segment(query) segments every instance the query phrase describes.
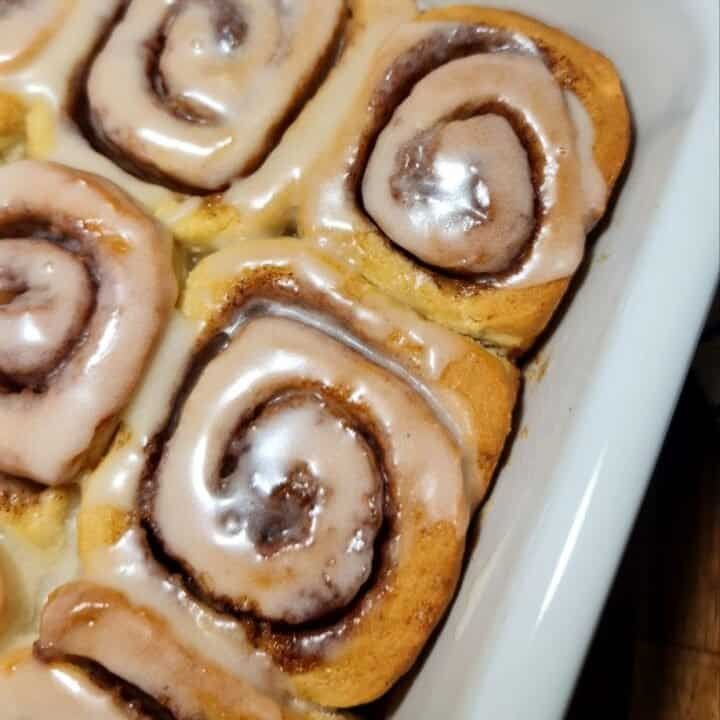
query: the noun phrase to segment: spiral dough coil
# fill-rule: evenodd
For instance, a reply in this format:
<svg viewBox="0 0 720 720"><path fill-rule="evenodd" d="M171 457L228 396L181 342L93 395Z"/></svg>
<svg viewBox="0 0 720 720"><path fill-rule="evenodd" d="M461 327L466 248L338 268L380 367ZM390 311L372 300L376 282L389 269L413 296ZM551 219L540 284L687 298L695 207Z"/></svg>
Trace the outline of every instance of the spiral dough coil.
<svg viewBox="0 0 720 720"><path fill-rule="evenodd" d="M126 196L104 180L55 165L23 160L0 169L0 329L3 339L0 361L0 472L48 484L71 481L108 436L139 380L151 349L163 329L177 294L171 259L171 243L168 234L131 203ZM37 453L38 440L43 439L43 453Z"/></svg>
<svg viewBox="0 0 720 720"><path fill-rule="evenodd" d="M608 60L563 33L518 14L458 6L421 14L417 21L398 26L375 55L364 87L354 98L338 132L310 179L300 214L300 232L351 263L382 289L437 321L515 354L527 348L549 319L583 257L585 237L605 210L611 189L621 169L629 146L629 118L618 76Z"/></svg>

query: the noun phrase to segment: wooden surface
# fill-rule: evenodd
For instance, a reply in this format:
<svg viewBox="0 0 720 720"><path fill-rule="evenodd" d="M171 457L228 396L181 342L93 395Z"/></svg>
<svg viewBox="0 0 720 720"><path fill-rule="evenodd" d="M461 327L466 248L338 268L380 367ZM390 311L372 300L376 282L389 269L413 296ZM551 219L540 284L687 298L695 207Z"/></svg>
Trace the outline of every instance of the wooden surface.
<svg viewBox="0 0 720 720"><path fill-rule="evenodd" d="M648 493L590 651L566 720L585 720L596 717L611 720L720 720L720 431L696 382L691 376L683 392Z"/></svg>

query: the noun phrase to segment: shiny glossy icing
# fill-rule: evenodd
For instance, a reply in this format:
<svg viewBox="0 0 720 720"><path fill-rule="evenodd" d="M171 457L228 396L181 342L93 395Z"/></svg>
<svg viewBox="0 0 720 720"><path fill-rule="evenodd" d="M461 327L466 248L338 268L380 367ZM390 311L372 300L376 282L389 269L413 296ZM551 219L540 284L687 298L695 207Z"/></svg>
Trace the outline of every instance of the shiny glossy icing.
<svg viewBox="0 0 720 720"><path fill-rule="evenodd" d="M342 0L254 1L223 0L180 2L143 2L135 0L113 30L108 41L93 62L87 80L87 96L93 129L111 148L111 154L121 153L152 174L157 173L194 188L219 189L235 177L249 174L262 162L287 120L327 61L345 15Z"/></svg>
<svg viewBox="0 0 720 720"><path fill-rule="evenodd" d="M311 234L323 237L366 229L371 218L389 239L432 268L470 275L496 286L521 287L540 284L573 274L582 257L585 235L605 203L605 187L592 155L592 125L581 102L561 87L544 64L541 53L528 38L487 27L443 22L408 23L395 31L377 55L364 89L367 106L346 120L345 147L338 158L319 170L321 189L312 193L303 223ZM365 214L356 206L355 188L360 186Z"/></svg>
<svg viewBox="0 0 720 720"><path fill-rule="evenodd" d="M0 239L0 287L6 294L0 308L0 321L11 355L0 355L5 392L0 395L0 471L49 484L70 480L101 426L123 408L138 380L148 355L165 322L176 295L169 236L109 183L56 165L23 160L0 169L0 231L8 239ZM43 437L43 453L37 453L37 441Z"/></svg>
<svg viewBox="0 0 720 720"><path fill-rule="evenodd" d="M463 486L461 459L445 430L410 390L332 339L289 319L272 318L253 320L232 339L227 349L210 362L185 402L179 421L158 469L152 517L166 552L183 561L204 591L272 619L299 623L348 604L370 574L375 534L382 518L382 471L362 435L363 416L370 415L373 425L364 431L380 446L383 465L399 496L454 494L454 507L460 502ZM221 466L238 423L265 402L282 402L287 387L309 392L298 407L279 407L271 420L262 421L267 409L232 441L242 444L238 465L231 474L223 477ZM269 495L276 487L297 498L292 482L306 483L307 505L295 521L286 509L279 520L268 515ZM276 553L264 552L263 534L298 532L303 520L310 526L296 541L283 542ZM328 411L324 394L330 388L340 392L347 425ZM190 505L197 510L188 517L182 517L177 508ZM261 525L255 533L249 529L248 518Z"/></svg>
<svg viewBox="0 0 720 720"><path fill-rule="evenodd" d="M128 528L114 544L86 552L83 564L84 576L99 584L119 590L134 604L151 610L166 621L176 638L181 638L184 645L202 657L210 658L228 672L234 673L274 696L284 696L287 691L287 681L274 667L266 655L252 646L238 620L215 611L195 598L171 579L166 571L149 557L143 530L129 523ZM176 313L170 322L165 336L148 371L146 379L126 413L122 441L113 448L90 478L83 497L83 513L89 514L91 523L98 508L110 507L127 516L135 512L140 480L144 472L151 443L171 412L173 400L194 353L201 325Z"/></svg>
<svg viewBox="0 0 720 720"><path fill-rule="evenodd" d="M29 650L16 659L3 663L0 657L0 704L3 720L99 720L126 720L130 719L139 720L143 717L125 710L117 703L111 694L100 689L80 669L64 664L46 664L34 659Z"/></svg>
<svg viewBox="0 0 720 720"><path fill-rule="evenodd" d="M41 138L33 138L25 149L26 153L38 159L49 159L101 175L119 184L151 205L160 202L170 194L165 188L153 186L129 176L108 159L90 146L67 111L68 105L76 90L77 72L90 55L96 42L122 4L122 0L73 0L69 3L62 0L33 0L32 5L54 6L62 15L57 21L53 22L41 46L23 54L20 61L6 68L0 66L0 86L4 90L18 93L29 107L28 128L35 122L42 127ZM37 29L39 17L32 11L26 25ZM0 33L7 19L0 17Z"/></svg>
<svg viewBox="0 0 720 720"><path fill-rule="evenodd" d="M3 342L0 352L0 371L4 376L22 379L45 376L61 361L66 349L74 343L80 335L94 304L94 289L92 280L82 260L71 252L44 240L6 239L0 245L0 332Z"/></svg>
<svg viewBox="0 0 720 720"><path fill-rule="evenodd" d="M339 111L338 98L352 97L359 91L374 54L391 32L404 22L411 20L416 13L415 0L352 0L348 4L351 12L340 54L335 65L312 100L286 132L281 143L267 158L263 166L249 177L235 180L223 197L242 213L241 227L244 234L254 236L276 232L284 232L295 220L300 188L314 165L326 149L328 141L337 131L342 115ZM227 236L230 240L237 229L231 229Z"/></svg>
<svg viewBox="0 0 720 720"><path fill-rule="evenodd" d="M438 117L448 111L446 107L439 111L440 101L435 95L433 118L405 120L404 111L411 111L412 97L397 110L392 122L383 132L370 159L363 181L363 197L366 209L389 237L414 255L435 266L470 272L501 271L509 265L529 239L534 225L534 195L530 167L525 152L508 122L499 115L488 114L451 122L438 128ZM413 92L428 91L431 76L427 76ZM422 124L433 129L417 130ZM463 83L463 95L468 92Z"/></svg>
<svg viewBox="0 0 720 720"><path fill-rule="evenodd" d="M25 62L41 49L45 41L53 34L56 25L72 4L74 0L5 0L0 6L0 72Z"/></svg>

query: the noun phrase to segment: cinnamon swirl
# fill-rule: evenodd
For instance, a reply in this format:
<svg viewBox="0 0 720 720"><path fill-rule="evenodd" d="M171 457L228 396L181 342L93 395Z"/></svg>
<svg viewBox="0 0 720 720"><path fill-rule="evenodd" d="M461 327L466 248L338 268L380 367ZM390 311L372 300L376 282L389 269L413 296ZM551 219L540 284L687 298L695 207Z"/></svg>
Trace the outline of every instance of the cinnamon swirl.
<svg viewBox="0 0 720 720"><path fill-rule="evenodd" d="M52 164L24 161L0 168L0 333L3 339L0 356L0 472L46 484L56 484L72 480L102 449L140 377L152 347L162 331L176 295L169 237L159 226L141 212L123 193L102 179ZM43 453L36 452L39 438L43 439Z"/></svg>
<svg viewBox="0 0 720 720"><path fill-rule="evenodd" d="M332 148L307 186L308 193L299 224L301 232L353 263L363 274L398 299L453 328L515 353L527 348L548 321L582 258L585 236L605 210L608 196L624 162L629 140L628 114L618 77L608 60L561 32L518 14L467 7L456 7L429 12L397 29L375 57L364 89L354 100Z"/></svg>

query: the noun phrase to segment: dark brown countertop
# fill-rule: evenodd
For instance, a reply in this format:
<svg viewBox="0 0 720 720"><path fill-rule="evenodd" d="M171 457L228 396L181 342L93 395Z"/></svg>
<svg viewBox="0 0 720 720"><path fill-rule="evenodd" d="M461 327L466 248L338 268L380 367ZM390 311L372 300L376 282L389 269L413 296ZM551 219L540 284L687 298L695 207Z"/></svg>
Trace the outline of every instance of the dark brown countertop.
<svg viewBox="0 0 720 720"><path fill-rule="evenodd" d="M720 720L720 430L714 413L693 372L686 383L647 494L582 673L566 720L586 720L597 717L606 720Z"/></svg>

